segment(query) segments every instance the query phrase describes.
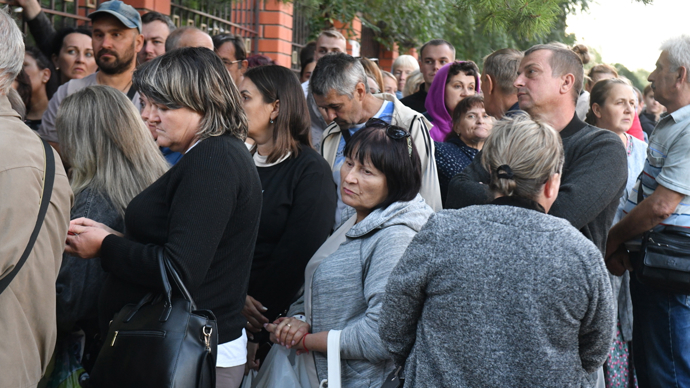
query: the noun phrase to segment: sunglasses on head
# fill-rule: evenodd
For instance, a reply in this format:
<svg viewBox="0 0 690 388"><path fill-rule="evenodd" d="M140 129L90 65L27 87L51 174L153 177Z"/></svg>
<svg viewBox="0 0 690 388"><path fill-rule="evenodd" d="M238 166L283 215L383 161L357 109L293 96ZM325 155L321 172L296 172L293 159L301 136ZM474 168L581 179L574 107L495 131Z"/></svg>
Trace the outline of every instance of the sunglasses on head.
<svg viewBox="0 0 690 388"><path fill-rule="evenodd" d="M407 139L408 151L410 158L412 157L412 146L410 137L410 133L398 126L390 124L378 118L370 118L366 123L365 127L383 127L387 136L395 140L399 140L405 138Z"/></svg>

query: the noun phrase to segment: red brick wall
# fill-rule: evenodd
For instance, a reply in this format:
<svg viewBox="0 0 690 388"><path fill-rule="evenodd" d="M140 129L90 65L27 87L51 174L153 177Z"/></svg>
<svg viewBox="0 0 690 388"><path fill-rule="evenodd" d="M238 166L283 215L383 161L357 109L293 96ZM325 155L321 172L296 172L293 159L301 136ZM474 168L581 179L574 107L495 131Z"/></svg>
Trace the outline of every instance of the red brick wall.
<svg viewBox="0 0 690 388"><path fill-rule="evenodd" d="M293 7L292 3L285 3L275 0L264 0L260 5L258 45L259 54L265 55L273 59L276 64L287 67L291 66L293 11Z"/></svg>

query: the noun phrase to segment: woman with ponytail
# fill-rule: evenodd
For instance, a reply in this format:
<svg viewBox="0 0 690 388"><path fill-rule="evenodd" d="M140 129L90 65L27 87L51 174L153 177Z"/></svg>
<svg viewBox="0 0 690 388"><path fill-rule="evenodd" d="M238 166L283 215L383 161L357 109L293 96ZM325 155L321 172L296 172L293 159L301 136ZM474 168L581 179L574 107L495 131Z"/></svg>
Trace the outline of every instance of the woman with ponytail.
<svg viewBox="0 0 690 388"><path fill-rule="evenodd" d="M380 319L380 334L397 365L404 366L405 387L446 386L462 387L481 386L591 386L590 375L604 363L613 337L613 304L607 272L599 249L567 221L547 214L558 194L564 153L559 134L547 124L532 120L524 114L498 121L484 145L481 161L491 174L490 187L496 198L491 204L442 211L433 216L411 242L399 263L390 275Z"/></svg>

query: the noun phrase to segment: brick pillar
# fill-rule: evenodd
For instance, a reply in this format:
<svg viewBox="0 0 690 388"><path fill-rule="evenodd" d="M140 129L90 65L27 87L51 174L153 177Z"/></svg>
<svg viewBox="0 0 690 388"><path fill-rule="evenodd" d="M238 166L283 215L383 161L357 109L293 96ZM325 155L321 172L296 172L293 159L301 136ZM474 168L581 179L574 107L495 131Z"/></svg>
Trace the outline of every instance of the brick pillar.
<svg viewBox="0 0 690 388"><path fill-rule="evenodd" d="M398 46L397 44L394 44L392 50L386 50L385 46L381 45L379 51L379 69L390 72L394 61L399 55Z"/></svg>
<svg viewBox="0 0 690 388"><path fill-rule="evenodd" d="M259 53L267 56L274 60L276 64L290 68L292 61L292 45L293 3L285 3L278 0L264 0L259 7L260 11L258 37L259 41L258 46Z"/></svg>
<svg viewBox="0 0 690 388"><path fill-rule="evenodd" d="M171 9L170 4L170 0L122 0L127 4L132 6L136 9L142 14L151 11L156 11L161 13L165 15L170 15Z"/></svg>

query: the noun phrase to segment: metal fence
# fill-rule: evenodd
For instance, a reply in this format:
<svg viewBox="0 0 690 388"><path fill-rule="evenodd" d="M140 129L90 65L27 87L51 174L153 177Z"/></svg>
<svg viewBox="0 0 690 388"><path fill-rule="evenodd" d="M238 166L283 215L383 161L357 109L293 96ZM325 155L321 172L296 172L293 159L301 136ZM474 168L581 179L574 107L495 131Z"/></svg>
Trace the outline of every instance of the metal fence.
<svg viewBox="0 0 690 388"><path fill-rule="evenodd" d="M301 70L300 57L300 51L308 42L310 35L310 30L305 16L304 7L299 1L293 1L293 27L292 52L291 69L298 72Z"/></svg>
<svg viewBox="0 0 690 388"><path fill-rule="evenodd" d="M194 26L212 35L223 33L230 33L244 37L247 51L258 51L258 20L259 14L258 5L260 0L243 0L231 2L215 3L201 1L195 4L182 0L172 0L171 5L171 18L176 26Z"/></svg>
<svg viewBox="0 0 690 388"><path fill-rule="evenodd" d="M90 20L87 15L95 10L99 4L107 0L39 0L44 12L52 23L55 28L85 26L89 24ZM22 17L22 8L17 6L11 6L15 16L20 23L23 31L29 37L28 28ZM0 0L0 4L9 4L9 0Z"/></svg>

